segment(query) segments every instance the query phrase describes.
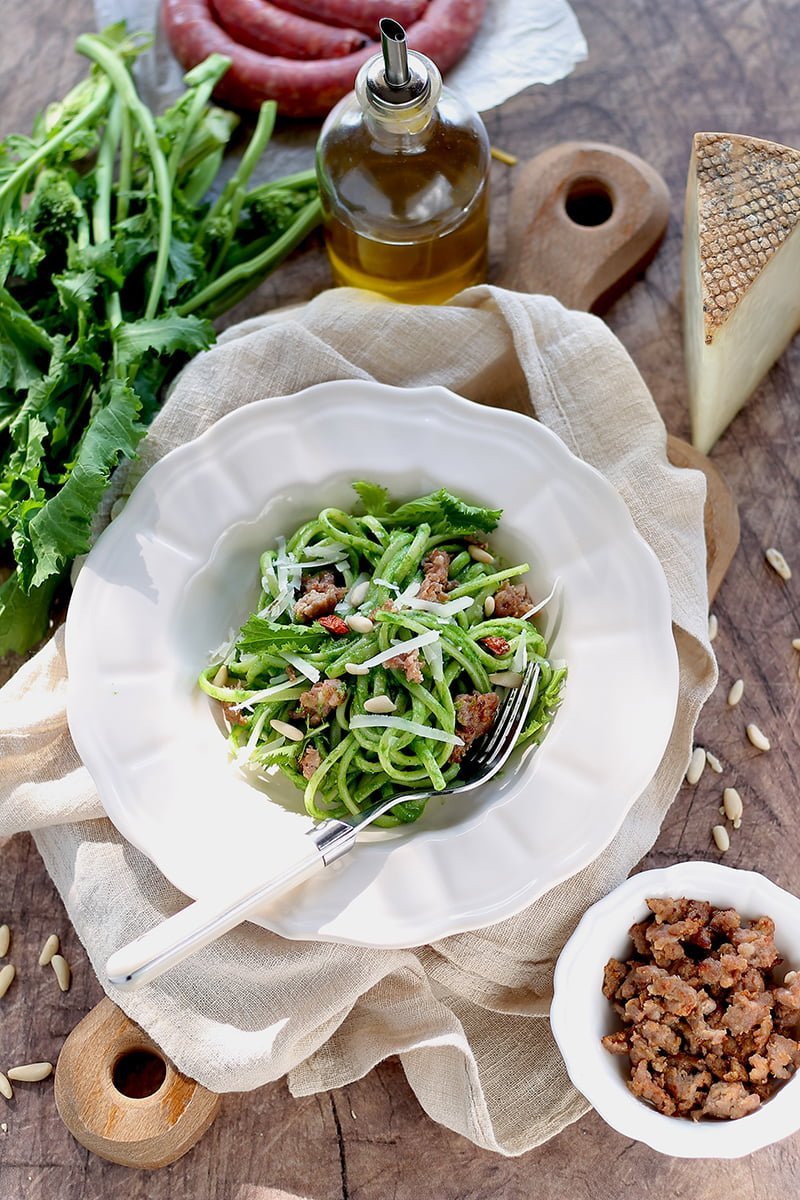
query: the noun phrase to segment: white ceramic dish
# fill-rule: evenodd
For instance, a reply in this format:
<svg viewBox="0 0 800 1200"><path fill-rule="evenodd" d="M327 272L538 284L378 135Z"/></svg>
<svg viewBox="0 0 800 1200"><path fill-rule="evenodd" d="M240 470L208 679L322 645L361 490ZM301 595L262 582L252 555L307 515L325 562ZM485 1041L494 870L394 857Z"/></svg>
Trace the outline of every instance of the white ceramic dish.
<svg viewBox="0 0 800 1200"><path fill-rule="evenodd" d="M251 610L258 592L257 557L262 548L328 503L352 507L351 480L372 477L406 499L444 484L470 499L506 510L495 544L512 562L531 561L529 587L543 598L558 575L562 597L548 608L552 654L570 662L566 698L543 748L522 766L458 803L431 802L422 821L392 837L373 835L322 875L271 906L256 920L287 937L324 939L389 947L419 944L507 917L591 861L607 844L660 762L672 726L677 696L677 659L670 624L670 600L660 564L639 536L621 498L598 473L574 457L557 437L530 418L473 404L441 388L404 390L362 381L339 381L241 408L157 464L139 484L123 512L102 535L79 575L67 622L70 729L113 823L183 891L194 898L270 871L293 854L308 824L300 794L280 775L268 787L274 803L232 768L213 704L194 685L209 654Z"/></svg>
<svg viewBox="0 0 800 1200"><path fill-rule="evenodd" d="M559 956L555 974L550 1024L572 1081L607 1123L626 1137L634 1138L667 1155L686 1158L739 1158L800 1130L800 1075L795 1075L757 1111L735 1121L693 1121L662 1115L633 1095L626 1086L627 1057L608 1054L599 1039L616 1028L614 1012L602 992L603 968L610 957L626 958L631 949L628 928L647 915L646 897L685 897L707 900L719 907L735 907L744 917L771 916L776 924L775 940L787 966L800 966L800 900L760 874L700 861L683 863L634 875L587 911Z"/></svg>

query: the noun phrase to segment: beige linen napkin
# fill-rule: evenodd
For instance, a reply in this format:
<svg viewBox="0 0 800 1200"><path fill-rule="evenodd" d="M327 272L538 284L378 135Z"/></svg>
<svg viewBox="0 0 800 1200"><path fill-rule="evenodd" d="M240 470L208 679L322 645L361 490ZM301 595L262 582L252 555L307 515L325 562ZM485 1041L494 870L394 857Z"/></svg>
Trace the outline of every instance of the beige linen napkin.
<svg viewBox="0 0 800 1200"><path fill-rule="evenodd" d="M536 413L573 451L604 473L625 499L641 532L663 564L671 593L680 667L680 697L671 741L655 776L608 847L593 864L513 918L415 950L389 951L289 941L247 924L137 994L108 994L149 1032L181 1069L215 1091L252 1089L286 1074L295 1095L347 1084L390 1054L399 1054L410 1083L429 1116L486 1148L507 1155L519 1154L557 1133L588 1107L567 1078L547 1020L554 961L584 909L620 882L652 844L687 766L697 714L716 682L716 669L708 642L702 475L666 463L664 426L630 358L602 321L566 310L554 300L480 286L439 308L401 307L349 289L325 293L303 308L251 320L225 333L218 346L188 364L130 470L126 488L166 451L196 435L224 413L263 396L286 394L330 378L373 378L396 385L442 384L475 401ZM105 819L90 778L78 760L66 726L63 639L61 632L0 691L0 834L30 829L99 976L110 952L186 901ZM118 475L105 507L124 484Z"/></svg>

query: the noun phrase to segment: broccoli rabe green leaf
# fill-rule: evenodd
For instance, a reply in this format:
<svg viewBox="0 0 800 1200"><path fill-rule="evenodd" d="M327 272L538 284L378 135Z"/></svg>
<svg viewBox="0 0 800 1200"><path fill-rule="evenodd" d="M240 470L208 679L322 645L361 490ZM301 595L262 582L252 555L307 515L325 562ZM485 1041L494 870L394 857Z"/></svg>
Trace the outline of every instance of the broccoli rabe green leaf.
<svg viewBox="0 0 800 1200"><path fill-rule="evenodd" d="M359 497L367 514L380 517L388 512L391 502L390 494L387 488L374 482L366 481L356 481L351 485Z"/></svg>
<svg viewBox="0 0 800 1200"><path fill-rule="evenodd" d="M502 515L502 510L470 505L443 487L434 492L403 504L380 518L387 524L414 524L424 520L430 525L433 533L448 532L466 534L478 532L491 532L497 525Z"/></svg>

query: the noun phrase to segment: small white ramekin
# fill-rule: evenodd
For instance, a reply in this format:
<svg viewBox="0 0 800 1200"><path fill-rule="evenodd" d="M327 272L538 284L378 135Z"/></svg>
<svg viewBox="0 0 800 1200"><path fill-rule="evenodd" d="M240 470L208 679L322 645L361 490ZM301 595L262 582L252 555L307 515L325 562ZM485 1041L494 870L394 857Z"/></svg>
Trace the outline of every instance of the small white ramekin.
<svg viewBox="0 0 800 1200"><path fill-rule="evenodd" d="M614 1011L602 991L604 963L611 957L627 958L631 952L628 927L647 916L646 897L686 897L706 900L718 907L733 907L748 919L768 914L776 923L775 941L782 956L784 970L800 969L800 900L759 874L697 860L634 875L587 911L559 956L555 972L551 1026L572 1082L608 1124L623 1135L642 1141L661 1153L677 1157L724 1159L742 1157L800 1130L800 1073L796 1074L754 1113L733 1121L694 1121L662 1115L632 1094L625 1083L629 1068L628 1057L612 1055L602 1047L600 1037L617 1027Z"/></svg>

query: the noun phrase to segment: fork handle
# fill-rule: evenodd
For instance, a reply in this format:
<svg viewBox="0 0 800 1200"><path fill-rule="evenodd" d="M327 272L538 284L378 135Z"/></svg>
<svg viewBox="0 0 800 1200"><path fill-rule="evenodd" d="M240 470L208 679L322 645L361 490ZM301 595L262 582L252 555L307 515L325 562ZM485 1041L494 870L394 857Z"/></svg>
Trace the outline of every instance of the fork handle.
<svg viewBox="0 0 800 1200"><path fill-rule="evenodd" d="M339 821L326 821L309 832L307 840L294 860L279 873L258 886L238 891L221 900L219 896L195 901L112 954L106 963L106 973L111 983L124 990L135 990L154 979L242 922L265 903L283 894L314 875L350 849L355 842L355 831Z"/></svg>

